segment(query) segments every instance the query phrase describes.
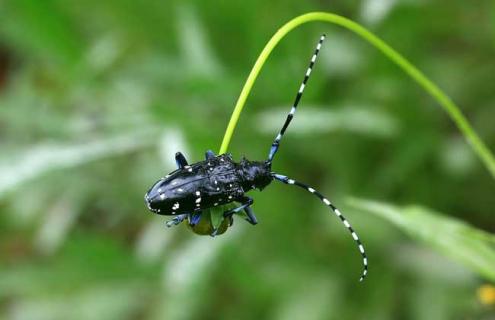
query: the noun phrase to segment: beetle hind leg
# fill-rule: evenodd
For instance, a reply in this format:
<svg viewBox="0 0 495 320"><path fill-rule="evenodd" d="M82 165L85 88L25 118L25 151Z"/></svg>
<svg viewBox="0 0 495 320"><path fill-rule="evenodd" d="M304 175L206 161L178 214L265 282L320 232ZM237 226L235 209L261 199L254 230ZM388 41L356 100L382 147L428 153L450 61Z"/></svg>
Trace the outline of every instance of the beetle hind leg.
<svg viewBox="0 0 495 320"><path fill-rule="evenodd" d="M170 228L171 227L179 224L187 218L188 214L181 214L166 222L166 226Z"/></svg>

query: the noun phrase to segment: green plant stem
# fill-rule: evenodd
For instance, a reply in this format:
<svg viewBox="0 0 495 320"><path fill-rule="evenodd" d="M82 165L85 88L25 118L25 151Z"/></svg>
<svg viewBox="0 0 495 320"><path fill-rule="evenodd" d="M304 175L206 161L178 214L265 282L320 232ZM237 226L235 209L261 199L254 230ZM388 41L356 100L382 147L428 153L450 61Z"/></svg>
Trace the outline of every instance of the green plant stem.
<svg viewBox="0 0 495 320"><path fill-rule="evenodd" d="M469 123L460 110L446 94L420 71L400 54L382 40L362 26L344 17L335 14L322 12L312 12L297 17L291 20L279 29L272 37L266 45L255 63L250 73L238 99L227 128L220 149L220 154L225 153L227 150L235 128L248 96L260 71L275 47L289 32L299 26L308 22L319 21L332 23L343 27L352 31L368 42L380 51L397 65L432 96L443 108L455 123L466 139L476 154L482 161L490 173L495 179L495 160L493 155L472 128Z"/></svg>

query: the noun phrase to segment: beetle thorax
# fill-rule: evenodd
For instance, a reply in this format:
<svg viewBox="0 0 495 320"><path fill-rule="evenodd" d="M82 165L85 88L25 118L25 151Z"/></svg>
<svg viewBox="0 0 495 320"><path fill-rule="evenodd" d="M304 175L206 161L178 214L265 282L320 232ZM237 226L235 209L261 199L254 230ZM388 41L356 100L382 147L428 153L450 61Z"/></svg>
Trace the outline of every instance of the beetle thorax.
<svg viewBox="0 0 495 320"><path fill-rule="evenodd" d="M271 170L271 166L268 162L254 161L250 161L244 158L241 161L239 165L240 168L241 184L244 190L248 190L256 188L261 190L267 186L272 181Z"/></svg>

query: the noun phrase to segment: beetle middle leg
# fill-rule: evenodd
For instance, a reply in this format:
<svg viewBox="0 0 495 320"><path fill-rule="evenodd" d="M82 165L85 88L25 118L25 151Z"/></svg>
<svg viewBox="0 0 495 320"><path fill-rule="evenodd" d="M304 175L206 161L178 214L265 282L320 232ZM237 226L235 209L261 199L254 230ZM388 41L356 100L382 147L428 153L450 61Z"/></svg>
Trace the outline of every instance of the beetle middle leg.
<svg viewBox="0 0 495 320"><path fill-rule="evenodd" d="M182 169L183 167L188 165L188 163L185 157L181 152L177 152L175 155L175 157L176 163L179 169Z"/></svg>
<svg viewBox="0 0 495 320"><path fill-rule="evenodd" d="M215 158L215 153L211 150L207 150L205 154L205 159L208 160L214 158Z"/></svg>
<svg viewBox="0 0 495 320"><path fill-rule="evenodd" d="M172 226L180 224L183 221L187 218L188 214L180 214L182 215L178 215L172 219L166 222L166 226L168 227L172 227Z"/></svg>
<svg viewBox="0 0 495 320"><path fill-rule="evenodd" d="M200 221L201 217L202 211L195 211L195 212L188 215L189 224L192 228L193 227Z"/></svg>

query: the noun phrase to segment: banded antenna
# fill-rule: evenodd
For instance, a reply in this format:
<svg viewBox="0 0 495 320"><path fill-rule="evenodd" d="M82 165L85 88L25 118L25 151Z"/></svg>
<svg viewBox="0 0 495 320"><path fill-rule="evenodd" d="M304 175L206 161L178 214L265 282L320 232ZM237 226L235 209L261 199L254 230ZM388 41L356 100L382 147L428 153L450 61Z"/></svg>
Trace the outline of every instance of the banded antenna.
<svg viewBox="0 0 495 320"><path fill-rule="evenodd" d="M294 103L290 112L287 117L285 122L281 130L276 137L271 147L268 158L267 162L271 163L279 147L282 138L293 117L300 100L303 94L305 87L310 76L323 42L325 39L326 35L322 35L319 40L314 53L312 57L308 68L305 74L304 78L300 87L297 93Z"/></svg>
<svg viewBox="0 0 495 320"><path fill-rule="evenodd" d="M286 184L293 185L300 187L313 194L320 199L323 203L329 207L342 222L349 231L352 237L357 244L359 250L363 260L363 271L359 281L362 281L366 276L368 272L368 265L367 256L365 252L364 247L361 242L357 234L352 227L346 218L342 214L339 209L334 206L331 202L315 189L305 184L289 178L286 176L274 173L271 174L273 178Z"/></svg>

